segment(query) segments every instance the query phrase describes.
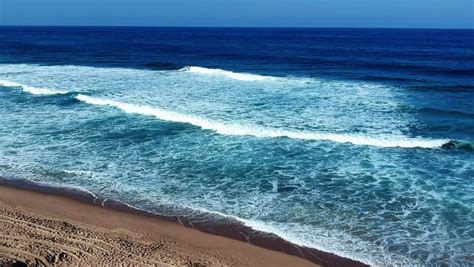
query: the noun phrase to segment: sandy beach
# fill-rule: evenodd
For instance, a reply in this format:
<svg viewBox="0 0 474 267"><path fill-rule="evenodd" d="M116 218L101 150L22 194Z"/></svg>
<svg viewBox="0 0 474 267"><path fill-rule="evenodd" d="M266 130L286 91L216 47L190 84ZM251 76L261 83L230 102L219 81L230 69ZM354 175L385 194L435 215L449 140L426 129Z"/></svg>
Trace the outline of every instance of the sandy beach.
<svg viewBox="0 0 474 267"><path fill-rule="evenodd" d="M92 265L139 264L165 266L171 265L190 266L318 266L304 259L269 250L246 243L218 236L208 234L167 221L108 209L83 203L63 197L22 190L0 185L0 266L21 262L31 265L46 266L55 264L60 265Z"/></svg>
<svg viewBox="0 0 474 267"><path fill-rule="evenodd" d="M369 266L474 266L474 0L437 1L421 0L312 1L308 0L280 1L265 0L245 1L181 1L121 0L111 1L57 0L0 0L0 266L286 266L364 267Z"/></svg>

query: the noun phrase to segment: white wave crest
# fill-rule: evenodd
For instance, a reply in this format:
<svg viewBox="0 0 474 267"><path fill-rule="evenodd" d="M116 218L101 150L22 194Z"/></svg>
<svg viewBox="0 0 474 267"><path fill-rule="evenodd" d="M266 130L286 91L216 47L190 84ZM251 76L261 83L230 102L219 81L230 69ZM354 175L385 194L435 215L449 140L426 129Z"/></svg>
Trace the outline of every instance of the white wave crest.
<svg viewBox="0 0 474 267"><path fill-rule="evenodd" d="M219 69L213 69L201 67L193 66L188 66L181 69L179 70L182 71L193 73L215 76L220 76L229 78L241 81L259 81L275 79L277 77L264 76L255 74L245 73L240 73Z"/></svg>
<svg viewBox="0 0 474 267"><path fill-rule="evenodd" d="M223 135L246 136L251 136L263 138L273 138L284 137L292 139L311 140L321 140L342 143L351 143L355 145L365 145L381 147L422 148L437 148L450 141L445 139L432 139L401 137L372 137L360 135L348 134L341 134L314 132L308 132L292 130L280 129L252 126L247 126L236 124L217 122L202 118L190 115L182 114L153 107L126 103L113 100L98 98L80 94L75 97L79 100L89 104L114 107L128 113L132 113L150 116L166 121L191 124L206 130L210 130Z"/></svg>
<svg viewBox="0 0 474 267"><path fill-rule="evenodd" d="M35 87L15 82L8 81L4 80L0 80L0 86L9 87L17 87L21 88L24 92L27 92L36 95L48 95L63 94L67 94L68 92L69 91L56 90L44 88Z"/></svg>

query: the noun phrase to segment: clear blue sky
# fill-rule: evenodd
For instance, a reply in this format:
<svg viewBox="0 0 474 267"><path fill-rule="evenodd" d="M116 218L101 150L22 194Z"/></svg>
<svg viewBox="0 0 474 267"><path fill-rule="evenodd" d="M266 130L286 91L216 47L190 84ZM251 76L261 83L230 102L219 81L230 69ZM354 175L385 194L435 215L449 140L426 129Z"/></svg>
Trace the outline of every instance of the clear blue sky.
<svg viewBox="0 0 474 267"><path fill-rule="evenodd" d="M292 27L390 27L413 28L474 28L474 0L0 0L0 25L92 25L103 26L107 25L122 26L247 26Z"/></svg>

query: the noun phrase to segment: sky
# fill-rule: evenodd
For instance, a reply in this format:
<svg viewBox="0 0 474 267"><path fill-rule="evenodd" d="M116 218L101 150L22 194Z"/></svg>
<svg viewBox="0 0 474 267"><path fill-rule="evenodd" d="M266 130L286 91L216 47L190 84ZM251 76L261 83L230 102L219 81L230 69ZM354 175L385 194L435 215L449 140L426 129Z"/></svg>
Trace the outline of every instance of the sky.
<svg viewBox="0 0 474 267"><path fill-rule="evenodd" d="M474 0L0 0L0 25L94 26L206 26L255 27L359 27L394 28L474 28Z"/></svg>

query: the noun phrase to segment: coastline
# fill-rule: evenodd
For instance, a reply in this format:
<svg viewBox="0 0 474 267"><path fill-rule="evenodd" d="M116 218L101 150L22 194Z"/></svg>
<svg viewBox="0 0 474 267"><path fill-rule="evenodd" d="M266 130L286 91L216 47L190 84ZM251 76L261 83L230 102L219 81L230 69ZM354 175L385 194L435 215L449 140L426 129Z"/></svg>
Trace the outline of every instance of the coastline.
<svg viewBox="0 0 474 267"><path fill-rule="evenodd" d="M163 239L175 245L166 247L167 251L179 249L180 253L169 253L164 256L158 252L162 264L180 265L189 263L207 265L252 266L355 266L366 266L363 263L318 250L298 246L271 234L258 232L244 225L233 222L203 222L197 223L185 218L161 216L137 209L120 202L112 200L97 199L92 193L69 188L59 188L44 184L37 183L24 179L0 179L0 205L2 212L16 216L34 218L38 220L49 220L77 225L93 231L100 227L101 236L105 236L109 239L113 239L117 229L125 230L125 232L146 237L145 240L134 240L128 235L128 242L156 242L163 243ZM142 247L141 253L151 253ZM113 262L114 256L108 260ZM11 216L1 216L7 219ZM0 257L2 252L0 245ZM173 257L179 254L178 258ZM85 261L90 260L86 257Z"/></svg>

